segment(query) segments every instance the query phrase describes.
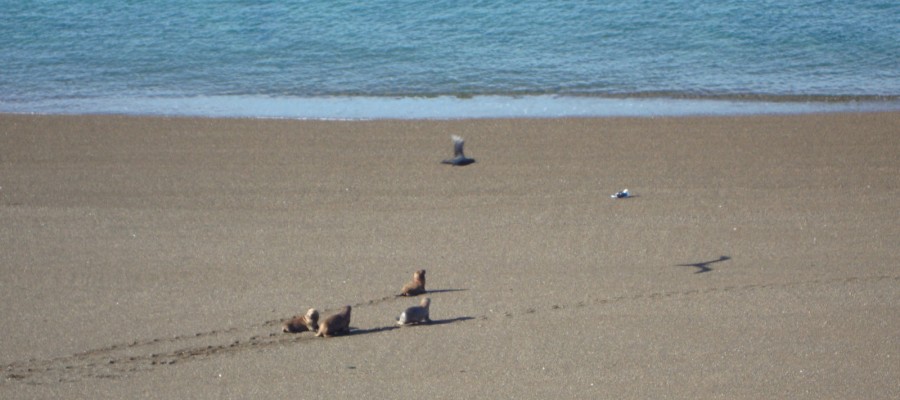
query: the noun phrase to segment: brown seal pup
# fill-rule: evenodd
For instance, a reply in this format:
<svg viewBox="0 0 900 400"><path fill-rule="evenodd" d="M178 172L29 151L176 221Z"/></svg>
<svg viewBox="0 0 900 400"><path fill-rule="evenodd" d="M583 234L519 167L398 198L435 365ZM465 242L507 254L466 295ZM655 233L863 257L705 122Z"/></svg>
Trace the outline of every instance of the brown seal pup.
<svg viewBox="0 0 900 400"><path fill-rule="evenodd" d="M316 335L318 337L327 337L349 333L350 329L351 306L347 305L339 312L324 319L319 325L318 331Z"/></svg>
<svg viewBox="0 0 900 400"><path fill-rule="evenodd" d="M416 271L413 275L412 281L404 285L401 291L401 296L415 296L421 294L426 293L425 284L425 277L426 271L424 269Z"/></svg>
<svg viewBox="0 0 900 400"><path fill-rule="evenodd" d="M316 332L318 329L319 312L315 308L310 308L305 315L293 317L291 320L285 322L282 327L282 331L286 333L297 333L307 331Z"/></svg>
<svg viewBox="0 0 900 400"><path fill-rule="evenodd" d="M397 323L400 325L406 325L422 323L430 323L431 321L429 316L430 298L426 297L421 300L420 305L407 308L397 319Z"/></svg>

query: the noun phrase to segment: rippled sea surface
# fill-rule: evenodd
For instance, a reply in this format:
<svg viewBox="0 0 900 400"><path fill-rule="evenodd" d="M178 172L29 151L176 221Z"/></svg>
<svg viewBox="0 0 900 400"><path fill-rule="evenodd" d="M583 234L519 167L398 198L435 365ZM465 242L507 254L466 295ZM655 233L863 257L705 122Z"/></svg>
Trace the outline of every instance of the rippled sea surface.
<svg viewBox="0 0 900 400"><path fill-rule="evenodd" d="M500 116L639 114L648 107L663 115L669 109L715 113L747 100L765 112L770 108L789 112L814 104L837 109L897 108L900 89L900 3L894 1L690 1L574 2L522 1L459 2L453 1L379 1L361 2L145 0L41 1L0 0L0 112L178 114L323 118Z"/></svg>

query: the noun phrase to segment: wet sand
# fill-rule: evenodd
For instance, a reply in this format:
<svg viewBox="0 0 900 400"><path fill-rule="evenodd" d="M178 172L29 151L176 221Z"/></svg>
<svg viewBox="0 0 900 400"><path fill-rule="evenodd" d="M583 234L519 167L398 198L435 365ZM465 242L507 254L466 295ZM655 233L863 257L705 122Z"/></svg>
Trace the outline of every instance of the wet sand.
<svg viewBox="0 0 900 400"><path fill-rule="evenodd" d="M0 116L0 398L246 398L250 397L355 398L899 398L900 390L900 112L780 116L422 121L316 121L88 116ZM328 339L280 332L280 322L313 306L326 315L352 304L352 335ZM420 299L394 297L416 269L427 269L432 325L395 328L394 317ZM451 134L462 135L475 164L455 168L438 162L452 155ZM637 197L613 200L609 195L627 187Z"/></svg>

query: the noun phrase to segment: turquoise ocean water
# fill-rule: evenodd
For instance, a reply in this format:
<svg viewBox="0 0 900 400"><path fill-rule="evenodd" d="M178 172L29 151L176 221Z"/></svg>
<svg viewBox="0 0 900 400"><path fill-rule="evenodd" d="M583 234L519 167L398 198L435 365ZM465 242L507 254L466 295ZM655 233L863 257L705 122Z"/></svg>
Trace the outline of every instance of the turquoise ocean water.
<svg viewBox="0 0 900 400"><path fill-rule="evenodd" d="M458 118L462 117L721 114L900 109L900 2L893 0L827 1L800 0L792 1L535 1L348 1L101 0L0 0L0 112L33 113L108 113L307 118Z"/></svg>

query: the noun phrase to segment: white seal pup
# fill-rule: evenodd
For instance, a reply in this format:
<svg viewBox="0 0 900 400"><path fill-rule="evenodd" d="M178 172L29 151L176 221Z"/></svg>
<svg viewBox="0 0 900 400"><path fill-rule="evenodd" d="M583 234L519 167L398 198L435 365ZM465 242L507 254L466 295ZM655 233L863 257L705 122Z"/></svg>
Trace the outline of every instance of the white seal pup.
<svg viewBox="0 0 900 400"><path fill-rule="evenodd" d="M425 284L425 277L426 271L423 269L415 272L413 275L412 281L409 282L404 285L401 291L401 296L415 296L421 294L426 293Z"/></svg>
<svg viewBox="0 0 900 400"><path fill-rule="evenodd" d="M455 166L463 166L471 164L475 162L475 160L471 158L467 158L464 154L463 150L464 144L464 139L456 135L452 135L451 138L453 142L454 146L454 158L448 159L442 161L443 164L449 164Z"/></svg>
<svg viewBox="0 0 900 400"><path fill-rule="evenodd" d="M339 312L326 318L319 324L319 328L316 337L329 337L337 335L349 333L350 331L351 306L347 305Z"/></svg>
<svg viewBox="0 0 900 400"><path fill-rule="evenodd" d="M297 333L306 331L317 332L318 326L319 313L315 308L310 308L305 315L299 316L295 316L290 320L285 322L282 326L282 332L289 333Z"/></svg>
<svg viewBox="0 0 900 400"><path fill-rule="evenodd" d="M419 306L413 306L408 308L403 312L400 315L397 319L397 323L400 325L406 325L424 323L430 323L431 321L429 316L430 298L427 297L422 299Z"/></svg>

